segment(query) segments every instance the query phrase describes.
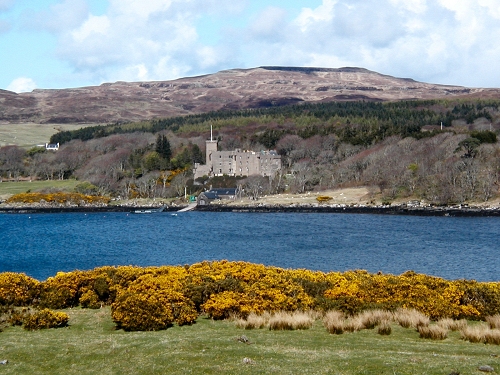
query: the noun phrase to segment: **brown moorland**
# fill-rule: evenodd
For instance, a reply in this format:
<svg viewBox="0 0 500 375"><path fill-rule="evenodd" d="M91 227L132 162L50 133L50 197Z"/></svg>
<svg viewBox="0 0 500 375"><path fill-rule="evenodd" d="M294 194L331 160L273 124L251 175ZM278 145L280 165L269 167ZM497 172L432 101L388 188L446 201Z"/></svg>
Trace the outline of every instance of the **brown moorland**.
<svg viewBox="0 0 500 375"><path fill-rule="evenodd" d="M123 122L201 113L224 109L258 108L306 102L347 101L355 100L382 101L467 97L500 98L500 89L470 88L448 85L439 85L419 82L406 78L398 78L359 68L348 68L261 67L250 69L231 69L212 74L169 81L145 82L125 82L105 83L99 86L62 89L37 89L29 93L18 94L0 89L0 124L27 122L38 124L93 123L104 123Z"/></svg>

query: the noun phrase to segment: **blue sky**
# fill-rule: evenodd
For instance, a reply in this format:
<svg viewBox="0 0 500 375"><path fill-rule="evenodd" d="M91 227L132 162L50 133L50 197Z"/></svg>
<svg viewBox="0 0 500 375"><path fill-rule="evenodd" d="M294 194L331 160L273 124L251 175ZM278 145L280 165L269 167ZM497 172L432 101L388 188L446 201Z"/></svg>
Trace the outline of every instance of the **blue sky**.
<svg viewBox="0 0 500 375"><path fill-rule="evenodd" d="M230 68L248 68L266 65L333 67L356 66L399 77L407 77L426 82L479 87L500 87L500 0L290 0L286 1L264 0L0 0L0 88L20 92L40 88L59 88L98 85L104 82L167 80L181 77L211 73Z"/></svg>

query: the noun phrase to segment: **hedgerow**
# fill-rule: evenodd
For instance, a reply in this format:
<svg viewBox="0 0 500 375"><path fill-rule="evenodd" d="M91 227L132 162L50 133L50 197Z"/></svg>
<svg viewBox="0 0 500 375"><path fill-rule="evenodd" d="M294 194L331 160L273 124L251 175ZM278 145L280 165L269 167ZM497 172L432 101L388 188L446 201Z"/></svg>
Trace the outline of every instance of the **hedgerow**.
<svg viewBox="0 0 500 375"><path fill-rule="evenodd" d="M392 311L400 309L413 309L435 320L444 318L480 320L500 313L500 283L462 280L449 280L408 271L400 275L382 274L371 274L365 271L331 272L327 273L300 269L285 269L244 262L215 261L183 266L142 267L102 267L87 271L62 272L41 282L22 274L0 273L0 306L27 306L56 309L80 306L84 308L99 308L105 305L111 305L113 319L118 327L128 330L155 330L167 328L173 324L192 324L200 313L214 319L224 319L234 315L244 318L253 313L304 310L311 309L325 311L336 309L349 316L363 311L377 308Z"/></svg>

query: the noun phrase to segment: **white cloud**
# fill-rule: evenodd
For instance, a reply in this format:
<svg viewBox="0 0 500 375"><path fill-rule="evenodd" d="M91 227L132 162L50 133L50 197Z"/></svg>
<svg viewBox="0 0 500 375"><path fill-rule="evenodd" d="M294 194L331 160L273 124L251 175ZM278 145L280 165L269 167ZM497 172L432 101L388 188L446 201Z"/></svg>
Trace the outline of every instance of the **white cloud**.
<svg viewBox="0 0 500 375"><path fill-rule="evenodd" d="M99 37L104 37L107 35L110 28L110 22L107 16L96 16L90 15L88 19L77 29L71 32L71 34L75 42L80 43L84 42L87 38L92 37L101 38Z"/></svg>
<svg viewBox="0 0 500 375"><path fill-rule="evenodd" d="M281 40L287 28L286 21L286 12L284 9L276 7L268 7L261 12L255 19L250 28L250 31L253 37L264 38L270 41L277 41Z"/></svg>
<svg viewBox="0 0 500 375"><path fill-rule="evenodd" d="M363 67L387 74L414 78L422 81L479 86L500 86L500 73L495 65L500 59L500 0L323 0L319 6L296 9L288 8L288 3L263 8L252 16L243 12L250 9L255 12L255 4L250 0L110 0L106 13L98 16L90 13L85 0L58 0L49 11L32 17L43 27L56 35L59 41L57 56L74 69L74 74L96 83L120 80L165 80L187 75L196 75L234 67L251 67L265 65L282 65L338 67L347 65ZM0 0L0 8L11 2ZM209 38L201 34L208 30Z"/></svg>
<svg viewBox="0 0 500 375"><path fill-rule="evenodd" d="M334 8L338 1L336 0L323 0L323 4L315 9L307 8L303 8L301 14L297 17L296 21L300 28L302 32L306 32L309 27L313 26L319 22L331 21L334 15Z"/></svg>
<svg viewBox="0 0 500 375"><path fill-rule="evenodd" d="M496 0L439 0L435 2L423 0L324 0L317 8L304 8L286 30L287 37L280 42L279 48L264 36L253 33L254 39L245 46L245 52L256 65L263 65L258 56L274 59L280 65L294 64L337 67L343 65L358 66L388 74L404 76L430 82L469 85L473 86L486 85L491 86L491 78L499 76L491 61L500 60L500 47L496 47L500 36L500 24L497 19L500 14L500 3ZM251 50L259 51L257 57L251 55ZM489 64L484 63L485 55L490 57Z"/></svg>
<svg viewBox="0 0 500 375"><path fill-rule="evenodd" d="M12 91L18 93L26 92L30 92L36 88L37 88L37 86L35 82L30 78L24 77L20 77L15 79L8 85L7 90Z"/></svg>
<svg viewBox="0 0 500 375"><path fill-rule="evenodd" d="M29 28L37 28L56 33L66 30L70 28L77 27L89 16L89 8L86 0L64 0L50 6L49 9L34 14L32 11L24 13L24 23Z"/></svg>

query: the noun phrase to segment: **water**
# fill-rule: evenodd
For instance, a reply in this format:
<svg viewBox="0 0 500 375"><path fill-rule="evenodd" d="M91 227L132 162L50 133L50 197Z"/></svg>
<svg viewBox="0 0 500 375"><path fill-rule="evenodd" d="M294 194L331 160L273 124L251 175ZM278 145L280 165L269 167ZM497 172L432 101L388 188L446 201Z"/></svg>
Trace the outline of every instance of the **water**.
<svg viewBox="0 0 500 375"><path fill-rule="evenodd" d="M0 216L0 272L10 271L23 272L40 280L54 275L59 271L83 270L105 265L136 265L141 266L190 264L206 260L240 260L288 268L303 268L325 271L343 271L351 269L364 269L370 271L397 274L410 270L451 279L475 279L479 281L500 281L499 235L500 218L485 217L475 218L397 216L350 214L252 213L228 213L188 212L175 215L167 213L137 215L122 213L5 214Z"/></svg>

